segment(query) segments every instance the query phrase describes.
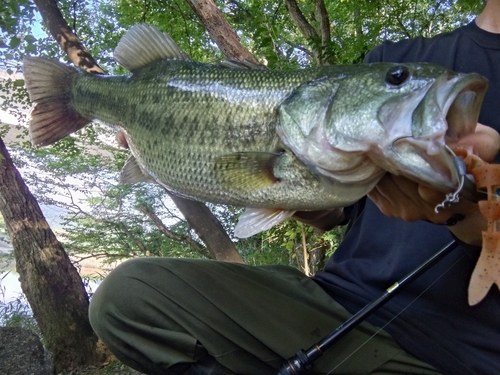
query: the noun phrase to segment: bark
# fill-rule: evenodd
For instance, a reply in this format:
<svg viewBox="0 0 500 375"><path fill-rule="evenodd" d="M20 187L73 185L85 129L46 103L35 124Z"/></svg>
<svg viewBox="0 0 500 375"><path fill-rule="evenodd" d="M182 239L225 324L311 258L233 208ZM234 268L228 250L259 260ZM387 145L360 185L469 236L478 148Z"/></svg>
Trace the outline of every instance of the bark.
<svg viewBox="0 0 500 375"><path fill-rule="evenodd" d="M245 60L258 64L258 60L253 56L251 52L242 45L238 36L227 20L225 19L223 14L215 4L213 0L186 0L194 12L199 18L209 33L212 38L226 57L242 61Z"/></svg>
<svg viewBox="0 0 500 375"><path fill-rule="evenodd" d="M85 364L98 364L101 359L97 336L93 332L88 319L88 297L76 268L71 263L67 255L46 221L36 200L32 195L13 163L3 142L0 137L0 211L3 216L13 245L17 271L20 276L21 287L27 298L45 341L47 349L53 354L57 372L70 367Z"/></svg>

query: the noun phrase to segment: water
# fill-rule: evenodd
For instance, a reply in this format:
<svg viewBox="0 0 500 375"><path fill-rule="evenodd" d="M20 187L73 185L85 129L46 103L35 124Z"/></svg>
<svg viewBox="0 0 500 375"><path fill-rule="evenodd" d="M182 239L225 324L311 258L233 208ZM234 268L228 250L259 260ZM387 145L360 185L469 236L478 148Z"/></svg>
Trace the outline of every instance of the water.
<svg viewBox="0 0 500 375"><path fill-rule="evenodd" d="M0 271L0 303L8 303L23 297L23 294L19 280L19 274L15 272L11 271ZM93 294L99 285L102 281L102 279L84 279L84 283L86 291L89 295Z"/></svg>
<svg viewBox="0 0 500 375"><path fill-rule="evenodd" d="M11 259L0 258L0 306L19 300L25 300L19 279L19 274L15 270L15 262ZM99 276L83 276L82 280L85 288L90 297L94 293L104 277ZM11 249L7 243L0 240L0 255L4 255L10 253ZM101 268L96 268L91 272L87 274L100 275L110 272L110 268L103 268L101 272L96 272ZM99 267L101 263L99 263L94 267Z"/></svg>
<svg viewBox="0 0 500 375"><path fill-rule="evenodd" d="M7 303L18 298L23 294L19 280L19 275L14 272L0 272L0 301Z"/></svg>

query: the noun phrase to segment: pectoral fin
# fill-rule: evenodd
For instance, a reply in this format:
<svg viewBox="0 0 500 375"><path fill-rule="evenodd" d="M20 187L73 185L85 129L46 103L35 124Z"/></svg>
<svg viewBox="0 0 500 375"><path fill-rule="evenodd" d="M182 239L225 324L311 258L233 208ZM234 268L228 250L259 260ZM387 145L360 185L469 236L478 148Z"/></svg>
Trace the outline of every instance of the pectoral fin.
<svg viewBox="0 0 500 375"><path fill-rule="evenodd" d="M246 190L255 190L270 186L281 180L275 176L273 172L276 163L281 154L261 152L241 152L218 157L215 163L215 169L223 182L231 186Z"/></svg>
<svg viewBox="0 0 500 375"><path fill-rule="evenodd" d="M235 228L234 233L235 236L241 238L246 238L254 235L260 232L265 231L278 224L292 217L295 211L289 211L277 209L259 208L247 208L240 218Z"/></svg>

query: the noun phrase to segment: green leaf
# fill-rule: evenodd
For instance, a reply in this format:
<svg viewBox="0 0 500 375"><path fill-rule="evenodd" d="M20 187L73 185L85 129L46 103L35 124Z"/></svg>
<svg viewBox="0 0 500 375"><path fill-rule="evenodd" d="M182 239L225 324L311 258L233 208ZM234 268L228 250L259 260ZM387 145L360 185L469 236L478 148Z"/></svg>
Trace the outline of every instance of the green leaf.
<svg viewBox="0 0 500 375"><path fill-rule="evenodd" d="M34 44L28 44L25 49L26 52L35 53L36 53L37 48L36 47Z"/></svg>
<svg viewBox="0 0 500 375"><path fill-rule="evenodd" d="M9 47L12 49L14 49L18 47L21 43L21 39L17 37L12 37L11 42L10 40Z"/></svg>
<svg viewBox="0 0 500 375"><path fill-rule="evenodd" d="M37 40L37 38L30 34L29 34L24 37L24 39L30 44L35 43Z"/></svg>

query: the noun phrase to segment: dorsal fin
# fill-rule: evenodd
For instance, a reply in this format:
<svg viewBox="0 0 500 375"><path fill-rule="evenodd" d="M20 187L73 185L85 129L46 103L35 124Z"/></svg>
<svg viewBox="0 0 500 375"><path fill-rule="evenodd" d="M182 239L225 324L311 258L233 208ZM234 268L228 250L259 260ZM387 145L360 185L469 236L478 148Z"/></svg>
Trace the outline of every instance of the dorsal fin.
<svg viewBox="0 0 500 375"><path fill-rule="evenodd" d="M157 61L165 59L175 59L190 60L189 56L183 51L180 48L170 36L160 31L154 26L143 24L139 24L132 27L122 38L118 44L114 52L114 58L120 65L132 72L137 69Z"/></svg>

